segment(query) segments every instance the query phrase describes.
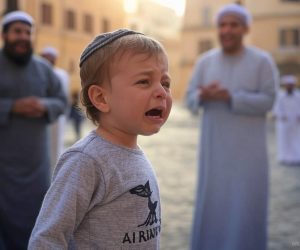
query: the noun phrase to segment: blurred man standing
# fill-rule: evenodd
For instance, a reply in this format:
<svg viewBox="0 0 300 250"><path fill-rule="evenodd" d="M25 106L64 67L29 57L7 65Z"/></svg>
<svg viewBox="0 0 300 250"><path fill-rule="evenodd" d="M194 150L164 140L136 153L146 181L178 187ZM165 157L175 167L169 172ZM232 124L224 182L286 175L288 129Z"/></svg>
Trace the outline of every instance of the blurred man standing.
<svg viewBox="0 0 300 250"><path fill-rule="evenodd" d="M0 149L0 243L1 249L13 250L27 249L28 240L45 193L49 185L50 169L47 130L47 125L56 120L58 116L64 112L67 100L59 81L48 64L42 60L32 55L32 44L31 40L33 21L32 17L21 11L16 11L5 15L2 21L2 35L4 46L0 53L0 136L1 140Z"/></svg>
<svg viewBox="0 0 300 250"><path fill-rule="evenodd" d="M221 48L214 49L201 56L195 66L186 95L186 101L189 109L196 114L200 106L203 108L202 133L201 143L199 181L197 193L191 246L193 250L266 250L267 228L268 169L266 141L266 130L265 126L266 114L272 107L275 95L278 73L271 57L265 52L256 48L244 46L243 40L249 29L251 17L245 8L236 4L230 4L223 7L218 14L217 19L218 34Z"/></svg>
<svg viewBox="0 0 300 250"><path fill-rule="evenodd" d="M277 153L279 162L284 165L300 165L300 93L296 90L297 78L292 75L286 75L281 78L281 82L285 90L278 93L277 99L273 110L273 114L276 119L277 145Z"/></svg>
<svg viewBox="0 0 300 250"><path fill-rule="evenodd" d="M59 116L58 120L52 124L50 128L51 154L51 166L54 167L59 157L62 153L64 149L64 141L65 129L68 113L69 115L70 108L68 108L66 113ZM56 62L58 57L58 50L53 47L48 46L43 48L40 55L48 61L53 67L55 73L61 82L63 91L64 91L66 96L70 95L69 94L69 76L67 72L63 69L56 66Z"/></svg>

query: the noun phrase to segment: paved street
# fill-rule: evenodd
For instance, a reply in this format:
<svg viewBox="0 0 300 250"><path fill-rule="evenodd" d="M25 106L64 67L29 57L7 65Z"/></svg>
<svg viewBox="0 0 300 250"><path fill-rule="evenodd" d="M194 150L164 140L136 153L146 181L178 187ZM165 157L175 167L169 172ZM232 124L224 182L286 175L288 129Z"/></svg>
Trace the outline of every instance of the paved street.
<svg viewBox="0 0 300 250"><path fill-rule="evenodd" d="M196 181L196 162L197 146L199 133L197 117L193 117L179 104L174 106L169 120L159 134L148 137L141 137L139 142L150 159L156 170L159 181L161 192L163 215L163 222L161 250L187 250L188 246L193 209ZM269 235L269 250L287 250L291 249L300 250L300 167L284 167L277 164L275 155L276 155L274 128L272 122L268 122L268 140L270 160L270 178ZM69 130L66 140L67 144L71 143L73 136L72 131ZM93 127L90 123L85 123L84 130L84 134Z"/></svg>

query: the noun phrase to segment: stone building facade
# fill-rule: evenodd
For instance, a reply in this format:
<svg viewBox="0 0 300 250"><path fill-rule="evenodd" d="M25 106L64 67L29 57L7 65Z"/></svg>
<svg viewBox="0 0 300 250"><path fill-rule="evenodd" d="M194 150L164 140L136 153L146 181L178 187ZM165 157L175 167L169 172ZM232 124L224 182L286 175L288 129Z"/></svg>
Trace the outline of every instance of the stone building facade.
<svg viewBox="0 0 300 250"><path fill-rule="evenodd" d="M39 53L44 46L52 46L58 49L59 53L58 65L66 70L70 74L71 82L71 91L77 91L80 87L79 68L78 64L80 55L82 51L85 47L94 37L100 33L114 30L125 26L125 13L123 7L123 0L87 0L83 1L79 0L20 0L16 1L18 9L28 12L35 19L34 42L35 53ZM7 8L7 2L13 2L10 0L0 0L0 13L3 14Z"/></svg>
<svg viewBox="0 0 300 250"><path fill-rule="evenodd" d="M246 43L267 50L274 58L280 70L280 74L293 74L297 75L300 81L300 0L248 0L240 1L218 0L186 0L186 7L182 31L182 41L180 65L181 71L181 82L180 80L181 97L184 95L185 89L195 62L198 56L210 49L219 46L215 24L215 19L217 11L225 4L236 2L242 4L249 10L252 15L253 19L249 34L246 38Z"/></svg>

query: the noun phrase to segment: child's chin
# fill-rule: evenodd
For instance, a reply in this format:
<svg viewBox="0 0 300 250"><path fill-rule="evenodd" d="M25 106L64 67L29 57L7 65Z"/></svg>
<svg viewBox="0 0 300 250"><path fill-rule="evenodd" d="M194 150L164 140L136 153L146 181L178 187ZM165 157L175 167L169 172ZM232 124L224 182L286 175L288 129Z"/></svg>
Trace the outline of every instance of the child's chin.
<svg viewBox="0 0 300 250"><path fill-rule="evenodd" d="M158 133L160 130L160 128L156 128L158 129L154 129L150 131L145 131L142 133L140 134L144 136L148 136Z"/></svg>

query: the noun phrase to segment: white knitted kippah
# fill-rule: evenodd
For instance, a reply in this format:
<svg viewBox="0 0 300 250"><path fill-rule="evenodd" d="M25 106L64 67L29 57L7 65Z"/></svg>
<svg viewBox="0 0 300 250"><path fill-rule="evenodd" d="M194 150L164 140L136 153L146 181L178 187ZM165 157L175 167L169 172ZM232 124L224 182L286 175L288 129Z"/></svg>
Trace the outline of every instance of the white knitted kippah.
<svg viewBox="0 0 300 250"><path fill-rule="evenodd" d="M297 78L293 75L285 75L281 77L281 83L284 85L295 85L297 82Z"/></svg>
<svg viewBox="0 0 300 250"><path fill-rule="evenodd" d="M24 22L30 25L31 26L34 24L34 20L33 19L30 15L25 12L21 11L12 11L14 12L10 12L3 17L2 22L2 27L13 22L19 21Z"/></svg>
<svg viewBox="0 0 300 250"><path fill-rule="evenodd" d="M251 24L251 19L252 19L250 14L247 10L247 9L240 5L239 4L231 3L232 4L228 4L222 7L217 14L216 20L217 24L219 24L222 17L226 15L231 14L239 16L244 23L245 24L248 26Z"/></svg>
<svg viewBox="0 0 300 250"><path fill-rule="evenodd" d="M81 67L84 61L92 54L97 50L101 48L124 36L135 34L143 34L132 30L126 29L121 29L111 32L104 33L95 37L93 41L85 48L81 55L79 65Z"/></svg>
<svg viewBox="0 0 300 250"><path fill-rule="evenodd" d="M57 49L53 47L49 46L46 46L48 47L44 47L41 51L41 54L44 55L51 55L55 57L59 56L57 55L59 54Z"/></svg>

